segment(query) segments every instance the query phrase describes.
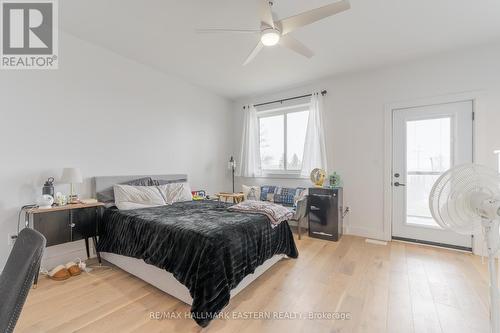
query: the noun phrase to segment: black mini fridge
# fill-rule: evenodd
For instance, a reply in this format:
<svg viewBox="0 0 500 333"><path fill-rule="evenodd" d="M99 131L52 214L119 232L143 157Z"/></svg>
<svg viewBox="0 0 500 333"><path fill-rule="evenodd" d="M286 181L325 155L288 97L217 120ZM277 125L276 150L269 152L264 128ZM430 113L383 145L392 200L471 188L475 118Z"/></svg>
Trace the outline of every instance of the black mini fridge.
<svg viewBox="0 0 500 333"><path fill-rule="evenodd" d="M309 237L318 238L327 240L338 241L342 235L343 225L343 193L342 188L322 188L317 187L313 188L309 188L308 205Z"/></svg>

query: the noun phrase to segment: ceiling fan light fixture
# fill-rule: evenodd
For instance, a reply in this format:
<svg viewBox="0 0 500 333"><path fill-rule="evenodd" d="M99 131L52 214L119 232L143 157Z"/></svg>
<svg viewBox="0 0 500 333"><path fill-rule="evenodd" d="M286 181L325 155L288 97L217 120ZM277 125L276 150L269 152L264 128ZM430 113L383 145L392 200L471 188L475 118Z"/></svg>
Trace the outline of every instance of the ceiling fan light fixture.
<svg viewBox="0 0 500 333"><path fill-rule="evenodd" d="M261 41L263 45L268 46L273 46L277 44L279 42L280 38L280 33L278 30L274 29L267 29L263 31L262 32L261 37Z"/></svg>

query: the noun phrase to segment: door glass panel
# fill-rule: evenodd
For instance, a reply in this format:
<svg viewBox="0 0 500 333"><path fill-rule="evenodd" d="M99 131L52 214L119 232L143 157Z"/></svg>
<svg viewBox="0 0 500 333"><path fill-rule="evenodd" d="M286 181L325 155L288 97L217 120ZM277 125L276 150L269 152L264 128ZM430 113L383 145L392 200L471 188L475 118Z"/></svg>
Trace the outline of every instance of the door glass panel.
<svg viewBox="0 0 500 333"><path fill-rule="evenodd" d="M437 178L452 165L451 158L451 117L440 118L412 121L407 121L406 136L407 147L406 204L406 223L415 225L435 227L439 227L437 223L433 220L428 205L428 198L433 185Z"/></svg>
<svg viewBox="0 0 500 333"><path fill-rule="evenodd" d="M450 134L451 122L450 116L445 118L441 118L411 121L407 121L407 169L409 172L414 171L426 171L443 172L449 169L451 165L451 138Z"/></svg>
<svg viewBox="0 0 500 333"><path fill-rule="evenodd" d="M407 175L407 224L414 224L432 226L438 226L432 217L429 209L428 200L430 192L434 183L440 175Z"/></svg>

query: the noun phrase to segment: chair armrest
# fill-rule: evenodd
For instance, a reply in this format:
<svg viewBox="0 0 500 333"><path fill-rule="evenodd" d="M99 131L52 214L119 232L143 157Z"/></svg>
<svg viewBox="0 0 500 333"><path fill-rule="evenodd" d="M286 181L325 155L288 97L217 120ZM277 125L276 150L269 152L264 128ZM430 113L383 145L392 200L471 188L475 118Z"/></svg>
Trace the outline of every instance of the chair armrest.
<svg viewBox="0 0 500 333"><path fill-rule="evenodd" d="M298 201L297 202L296 210L294 215L293 220L299 220L303 218L307 215L307 196L305 196L305 197Z"/></svg>

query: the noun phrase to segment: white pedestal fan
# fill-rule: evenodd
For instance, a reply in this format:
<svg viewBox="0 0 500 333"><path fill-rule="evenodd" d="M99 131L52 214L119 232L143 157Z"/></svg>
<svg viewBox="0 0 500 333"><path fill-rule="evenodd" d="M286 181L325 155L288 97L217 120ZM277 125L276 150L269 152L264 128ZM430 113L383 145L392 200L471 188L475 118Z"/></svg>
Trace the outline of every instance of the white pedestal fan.
<svg viewBox="0 0 500 333"><path fill-rule="evenodd" d="M481 165L467 164L452 168L439 177L433 186L429 199L429 206L433 217L440 226L458 233L470 235L483 229L488 250L488 264L490 279L490 314L491 332L500 333L500 314L499 299L500 295L498 287L495 256L499 249L500 239L500 177L497 172Z"/></svg>

